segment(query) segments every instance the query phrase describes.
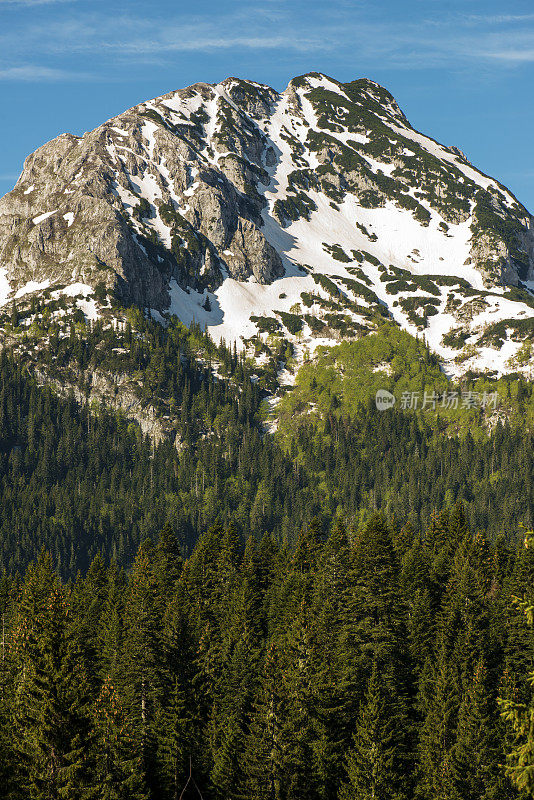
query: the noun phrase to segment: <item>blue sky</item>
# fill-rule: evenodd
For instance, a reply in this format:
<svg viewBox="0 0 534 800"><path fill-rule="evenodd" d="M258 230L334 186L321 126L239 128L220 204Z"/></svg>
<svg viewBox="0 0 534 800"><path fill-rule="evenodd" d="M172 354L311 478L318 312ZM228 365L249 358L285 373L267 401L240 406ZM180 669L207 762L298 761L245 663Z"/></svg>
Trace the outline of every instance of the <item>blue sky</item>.
<svg viewBox="0 0 534 800"><path fill-rule="evenodd" d="M344 81L365 76L384 84L394 95L414 126L442 142L459 146L479 168L505 182L534 214L534 0L511 0L505 5L494 0L250 0L196 0L192 2L157 0L90 0L0 0L0 195L13 187L27 153L65 130L80 134L140 101L198 81L216 82L230 75L246 77L283 89L293 76L317 70Z"/></svg>

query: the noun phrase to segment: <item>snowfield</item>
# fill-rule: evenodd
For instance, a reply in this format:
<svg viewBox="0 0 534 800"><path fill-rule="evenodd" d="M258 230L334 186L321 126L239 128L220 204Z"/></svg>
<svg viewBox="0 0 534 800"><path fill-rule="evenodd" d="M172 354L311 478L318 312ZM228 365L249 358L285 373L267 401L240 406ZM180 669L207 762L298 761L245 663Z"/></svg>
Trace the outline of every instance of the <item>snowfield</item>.
<svg viewBox="0 0 534 800"><path fill-rule="evenodd" d="M365 307L368 301L353 295L340 279L353 279L351 268L359 267L370 282L370 288L389 309L393 319L412 334L420 334L397 301L414 296L412 291L390 295L381 279L383 268L407 270L416 276L442 276L462 278L477 292L485 293L482 275L470 262L472 215L460 224L443 226L443 219L423 198L418 200L430 213L430 223L424 227L409 211L388 200L383 207L369 208L361 206L356 195L348 193L340 204L332 204L330 198L312 189L306 193L318 208L307 219L301 218L282 227L272 213L277 200L285 200L290 196L289 177L295 169L293 139L303 145L298 159L314 170L319 166L316 153L307 146L308 130L318 130L318 117L306 94L312 88L323 88L351 101L341 87L325 76L308 76L307 85L298 87L299 108L296 112L292 97L284 92L272 106L270 115L255 122L265 136L266 146L277 154L274 166L264 165L271 181L262 191L268 203L263 211L262 233L282 258L286 274L269 285L259 284L254 278L242 282L227 276L215 293L188 291L171 281L169 313L175 314L187 325L194 321L207 329L216 341L235 342L239 349L259 330L250 317L277 317L277 312L303 311L302 292L328 297L312 276L325 276L334 282L345 295ZM477 356L457 362L458 350L443 344L443 336L461 325L458 316L445 310L451 287L442 285L437 315L430 316L423 334L430 347L440 355L448 375L460 375L468 368L483 368L502 373L509 370L508 362L521 346L510 339L499 351L486 347ZM210 101L203 105L199 94L185 100L177 94L164 102L176 121L187 119L201 108L207 113L206 148L202 155L214 167L226 153L218 152L214 135L220 128L219 116L223 100L235 107L228 84L214 86ZM509 206L516 201L495 182L466 163L460 156L406 125L398 109L391 105L383 118L393 133L410 139L447 164L451 164L478 185L503 193ZM470 330L479 332L501 320L534 315L527 304L499 297L503 290L498 288L488 299L488 306L470 321ZM337 339L313 336L306 323L299 337L283 332L293 344L297 364L319 345L337 344ZM336 246L350 257L353 251L365 251L382 264L380 268L370 261L343 263L327 251ZM153 205L158 193L150 178L128 177L137 192ZM328 134L348 146L369 143L370 137L360 132L329 130ZM396 165L363 155L373 172L391 176ZM143 133L153 153L155 125L146 122ZM169 233L157 222L153 225L166 245ZM182 194L189 198L199 186L193 173L191 186ZM172 192L175 208L188 212L183 200ZM172 177L161 163L157 168L172 187ZM291 384L293 372L280 374L283 381ZM126 204L132 205L124 190L117 188ZM405 147L403 154L412 157L415 152ZM318 313L321 309L314 304L308 313ZM356 321L364 321L355 313L351 316ZM476 334L468 342L476 341Z"/></svg>
<svg viewBox="0 0 534 800"><path fill-rule="evenodd" d="M480 189L489 191L504 215L527 213L504 187L475 168L458 152L414 130L389 94L372 81L343 85L317 72L297 79L281 94L259 84L231 79L215 85L199 84L140 105L101 126L112 206L128 224L133 248L164 271L169 261L153 247L172 248L189 287L170 280L168 309L150 310L163 324L174 313L185 325L200 324L217 340L245 349L258 337L265 344L276 329L292 346L296 365L313 355L316 347L336 344L344 335L355 336L379 326L387 309L390 319L414 335L424 336L429 346L440 356L446 374L458 376L472 368L506 373L522 342L512 323L534 317L528 295L503 296L509 287L492 286L476 263ZM252 222L281 257L285 275L269 283L231 278L231 257L239 257L235 228L214 237L213 216L207 226L198 201L211 198L206 187L216 188L224 220L224 204L238 206L240 217ZM59 199L35 204L31 220L36 227L57 213L64 222L48 224L55 229L79 224L81 207L64 199L85 181L82 167ZM74 283L51 296L70 295L89 321L98 318L98 308L89 285ZM12 294L5 273L0 275L0 305L50 286L50 281L30 281ZM476 343L493 324L510 319L510 335L499 349ZM230 197L253 198L254 210L244 210ZM177 158L162 146L174 133L177 138ZM294 370L283 369L278 378L289 386L294 379ZM490 273L499 258L490 249L486 271ZM197 244L211 238L210 259ZM34 183L23 190L31 204L35 189ZM458 195L459 203L445 206L435 198L452 201ZM526 281L524 286L534 294L534 280ZM60 207L44 213L39 210L58 203ZM215 258L213 242L222 242ZM425 172L431 175L423 192ZM259 325L253 318L270 317ZM191 252L198 253L192 268ZM232 197L227 186L233 181Z"/></svg>

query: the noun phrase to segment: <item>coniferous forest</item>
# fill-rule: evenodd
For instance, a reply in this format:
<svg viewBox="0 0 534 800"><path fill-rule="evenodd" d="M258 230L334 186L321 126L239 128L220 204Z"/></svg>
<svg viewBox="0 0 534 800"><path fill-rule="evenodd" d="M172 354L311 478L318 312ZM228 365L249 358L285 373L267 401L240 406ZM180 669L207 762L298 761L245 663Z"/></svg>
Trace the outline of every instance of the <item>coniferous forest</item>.
<svg viewBox="0 0 534 800"><path fill-rule="evenodd" d="M534 639L529 625L534 601L534 556L529 532L533 515L531 434L503 420L482 435L457 436L423 415L394 409L385 414L362 402L351 415L332 411L321 426L304 420L288 439L264 434L261 393L234 352L220 350L229 377L217 379L207 365L183 354L184 342L161 330L144 350L132 339L133 359L178 412L181 445L165 440L157 445L114 409L93 406L39 385L15 355L0 353L0 754L0 798L161 800L198 797L229 800L502 800L531 797L534 745L530 724ZM57 344L54 358L85 357L75 336Z"/></svg>
<svg viewBox="0 0 534 800"><path fill-rule="evenodd" d="M513 705L529 701L528 669L532 666L533 639L523 614L512 605L512 596L533 596L534 555L530 547L512 551L501 538L493 543L470 530L461 504L430 517L420 535L409 525L391 526L377 513L356 531L337 523L328 535L317 518L303 528L293 548L275 542L270 533L243 541L234 525L211 525L185 562L176 535L165 525L156 543L143 542L128 573L97 555L85 575L61 583L48 554L42 553L22 577L3 575L0 588L2 631L0 730L2 797L11 798L321 798L443 798L471 800L525 797L511 786L503 766L505 752L514 751L511 730L502 718L499 700Z"/></svg>

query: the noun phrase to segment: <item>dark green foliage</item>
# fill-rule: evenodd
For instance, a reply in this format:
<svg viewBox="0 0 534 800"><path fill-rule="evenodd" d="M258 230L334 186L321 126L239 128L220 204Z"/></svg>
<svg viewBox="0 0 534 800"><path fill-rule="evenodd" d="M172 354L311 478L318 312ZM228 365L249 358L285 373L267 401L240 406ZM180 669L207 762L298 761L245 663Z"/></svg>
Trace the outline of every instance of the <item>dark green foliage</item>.
<svg viewBox="0 0 534 800"><path fill-rule="evenodd" d="M274 311L280 318L283 324L291 334L295 334L302 330L303 325L303 321L301 317L295 314L289 313L290 312Z"/></svg>
<svg viewBox="0 0 534 800"><path fill-rule="evenodd" d="M152 211L151 206L147 199L143 197L141 197L138 203L133 210L133 214L140 222L144 219L150 218L152 215Z"/></svg>
<svg viewBox="0 0 534 800"><path fill-rule="evenodd" d="M350 263L352 260L344 251L340 245L336 244L332 245L328 245L323 242L323 249L331 255L334 259L339 261L343 263Z"/></svg>
<svg viewBox="0 0 534 800"><path fill-rule="evenodd" d="M312 212L317 209L315 202L304 192L300 191L292 195L290 195L284 200L276 199L273 209L274 215L281 219L285 224L302 218L309 220Z"/></svg>
<svg viewBox="0 0 534 800"><path fill-rule="evenodd" d="M460 328L456 329L452 329L446 334L442 335L442 342L444 346L460 349L464 346L470 335L469 331Z"/></svg>
<svg viewBox="0 0 534 800"><path fill-rule="evenodd" d="M511 300L515 302L522 302L534 309L534 298L531 293L522 288L515 287L511 287L504 292L503 297Z"/></svg>
<svg viewBox="0 0 534 800"><path fill-rule="evenodd" d="M139 370L144 373L142 396L164 415L173 411L176 421L168 440L156 449L137 426L108 411L79 406L73 398L61 399L46 389L39 389L21 366L3 352L0 358L0 483L3 501L0 517L0 563L13 570L24 567L43 545L48 547L58 568L64 576L86 568L98 551L129 564L140 542L168 521L189 540L196 514L179 502L179 492L188 482L199 483L198 458L192 448L184 463L173 446L173 434L189 445L210 428L232 437L242 424L252 423L259 410L261 392L247 380L243 394L227 380L216 380L209 369L197 363L192 351L205 340L201 334L196 345L179 323L172 324L165 330L156 324L145 322L140 336L95 328L82 340L73 329L70 337L50 341L51 368L58 380L76 364L91 371L103 365L122 373ZM207 357L216 357L222 371L243 377L243 367L227 348L215 349L212 343L207 346ZM207 452L217 452L222 465L225 456L206 441L204 485L213 459Z"/></svg>
<svg viewBox="0 0 534 800"><path fill-rule="evenodd" d="M426 519L421 533L377 514L346 528L340 520L329 526L324 516L313 517L300 531L293 549L269 536L242 538L234 525L214 525L202 536L188 561L183 562L176 537L166 527L155 545L142 543L127 579L97 558L86 575L62 585L45 554L19 580L1 576L0 600L3 617L2 657L0 663L0 735L3 747L1 797L11 800L59 798L121 800L178 800L183 797L283 800L409 800L521 800L501 766L508 746L497 700L498 691L506 694L520 671L506 678L505 664L532 656L532 637L520 639L502 622L512 594L523 592L530 568L522 551L471 533L461 504ZM512 702L505 707L517 717L522 707Z"/></svg>
<svg viewBox="0 0 534 800"><path fill-rule="evenodd" d="M252 322L256 323L259 333L274 333L280 330L280 324L276 318L270 317L263 317L251 316L250 318Z"/></svg>
<svg viewBox="0 0 534 800"><path fill-rule="evenodd" d="M407 316L409 320L419 328L422 329L427 326L427 318L437 314L440 301L435 297L417 296L415 297L400 297L398 303Z"/></svg>
<svg viewBox="0 0 534 800"><path fill-rule="evenodd" d="M324 331L326 327L326 323L314 316L310 315L304 315L303 318L309 326L313 334L317 335Z"/></svg>
<svg viewBox="0 0 534 800"><path fill-rule="evenodd" d="M15 755L14 764L17 775L14 782L29 796L38 800L54 797L71 797L75 800L85 800L92 797L91 728L89 709L90 688L81 657L81 650L68 615L68 600L65 592L52 572L50 558L43 555L28 573L19 606L12 645L13 669L11 690L15 699L12 710L12 730Z"/></svg>
<svg viewBox="0 0 534 800"><path fill-rule="evenodd" d="M477 343L478 347L487 345L501 347L505 340L510 338L516 341L527 339L531 340L534 334L534 318L526 318L524 319L508 319L489 325L480 338ZM511 333L507 333L510 329Z"/></svg>
<svg viewBox="0 0 534 800"><path fill-rule="evenodd" d="M158 124L164 127L168 127L167 124L160 114L154 109L149 108L144 110L140 112L140 115L147 118L152 120Z"/></svg>
<svg viewBox="0 0 534 800"><path fill-rule="evenodd" d="M433 510L456 498L464 499L471 524L484 526L492 537L502 533L513 539L519 520L530 526L532 517L531 435L502 424L474 445L456 437L456 425L465 426L461 415L430 424L400 410L384 416L366 404L379 386L400 392L445 387L447 382L423 345L402 334L363 337L353 357L349 346L300 370L298 385L280 407L282 443L292 440L287 451L261 431L261 388L244 377L249 373L234 353L173 322L167 329L145 320L140 333L95 330L50 341L51 370L57 378L81 362L90 370L108 365L118 373L138 370L145 376L143 395L162 415L172 413L175 421L169 438L156 447L133 424L103 409L90 409L36 386L19 363L3 353L0 357L0 485L3 499L0 515L0 564L13 572L24 569L44 544L51 552L55 566L64 577L86 569L99 552L129 568L139 544L169 523L186 555L200 533L215 520L233 518L242 535L267 531L293 542L302 524L319 512L333 514L338 506L350 517L377 506L400 517L410 514L417 529ZM217 379L194 356L199 351L229 377ZM325 330L325 322L307 314L306 320L316 331ZM529 402L529 385L522 386L523 410ZM320 421L306 411L310 402L316 403ZM391 367L391 376L374 369L387 362ZM171 436L175 431L182 450L178 455ZM519 387L506 383L515 398ZM469 428L479 419L470 412ZM339 359L343 370L330 361ZM357 381L348 380L355 369ZM507 386L498 387L503 398Z"/></svg>
<svg viewBox="0 0 534 800"><path fill-rule="evenodd" d="M407 731L401 726L404 721L395 713L398 702L385 688L379 673L375 665L370 677L367 690L360 706L352 747L347 756L347 783L342 786L339 795L340 800L351 800L356 797L366 800L373 800L379 798L400 800L408 796L406 791L410 778L405 760Z"/></svg>
<svg viewBox="0 0 534 800"><path fill-rule="evenodd" d="M314 281L319 285L331 296L337 296L340 294L340 290L332 280L325 275L321 274L312 274Z"/></svg>

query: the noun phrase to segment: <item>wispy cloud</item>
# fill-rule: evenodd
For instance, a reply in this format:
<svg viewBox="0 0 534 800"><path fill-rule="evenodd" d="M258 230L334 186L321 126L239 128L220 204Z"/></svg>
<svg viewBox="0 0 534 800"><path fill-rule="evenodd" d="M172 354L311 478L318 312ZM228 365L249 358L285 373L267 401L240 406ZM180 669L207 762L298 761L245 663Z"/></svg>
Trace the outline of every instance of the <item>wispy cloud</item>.
<svg viewBox="0 0 534 800"><path fill-rule="evenodd" d="M48 5L71 2L75 2L78 0L0 0L0 7L9 7L7 6L18 7L31 6Z"/></svg>
<svg viewBox="0 0 534 800"><path fill-rule="evenodd" d="M83 81L92 80L96 77L92 73L77 72L63 69L51 68L45 66L35 65L26 65L16 67L0 68L0 80L4 80L34 82Z"/></svg>
<svg viewBox="0 0 534 800"><path fill-rule="evenodd" d="M464 19L469 23L495 25L522 22L534 21L534 13L530 13L526 14L511 14L489 15L477 15L475 14L465 15Z"/></svg>
<svg viewBox="0 0 534 800"><path fill-rule="evenodd" d="M528 27L521 26L510 30L497 32L462 41L465 50L472 53L472 57L495 61L514 66L534 61L534 26Z"/></svg>
<svg viewBox="0 0 534 800"><path fill-rule="evenodd" d="M146 54L165 52L184 52L220 50L250 49L257 50L277 50L281 49L305 52L330 49L330 45L319 37L300 37L280 35L276 36L245 36L227 37L229 36L180 38L174 41L167 41L167 35L159 40L150 40L138 39L127 42L121 41L104 43L104 47L114 50L119 53Z"/></svg>
<svg viewBox="0 0 534 800"><path fill-rule="evenodd" d="M329 5L310 3L307 13L302 12L300 0L290 3L270 3L267 7L235 5L232 10L210 15L179 14L168 18L142 14L135 5L129 15L104 12L101 6L94 6L98 11L56 15L44 21L24 20L0 32L0 53L9 67L0 68L0 79L46 81L99 79L75 68L92 54L101 55L96 73L108 73L145 64L163 64L165 58L196 53L226 53L234 59L241 53L256 53L270 59L275 52L287 60L301 63L308 53L315 62L320 53L335 61L369 69L388 66L402 69L459 68L478 62L492 69L515 68L534 60L534 14L435 14L417 19L384 19L384 15L373 16L372 4L335 1ZM0 5L53 3L67 0L0 0ZM25 62L27 51L53 66L29 67ZM65 69L65 63L74 64L75 72Z"/></svg>
<svg viewBox="0 0 534 800"><path fill-rule="evenodd" d="M187 17L163 20L120 16L112 19L91 15L57 21L44 30L41 24L26 29L26 36L42 50L54 54L112 51L120 55L131 53L137 55L167 52L200 52L214 50L238 50L242 49L302 51L328 49L324 32L311 25L302 25L298 30L288 24L287 16L276 25L267 25L263 11L256 10L247 14L236 12L218 18Z"/></svg>
<svg viewBox="0 0 534 800"><path fill-rule="evenodd" d="M490 52L486 54L488 58L494 59L500 61L507 62L511 64L517 64L534 62L534 49L530 50L522 51L512 51Z"/></svg>
<svg viewBox="0 0 534 800"><path fill-rule="evenodd" d="M100 14L85 14L26 24L17 29L0 31L0 52L4 58L9 57L11 64L3 69L0 61L0 80L81 80L90 78L85 72L72 75L63 67L65 60L76 65L90 54L97 53L101 56L98 72L111 72L114 64L136 63L160 62L163 55L218 52L235 54L241 52L270 53L274 52L307 54L331 50L335 45L331 37L327 37L313 26L304 26L298 31L285 20L284 24L267 24L263 11L256 14L237 11L217 18L187 17L163 20L131 16L108 16ZM29 51L58 66L32 69L24 65L24 54Z"/></svg>

